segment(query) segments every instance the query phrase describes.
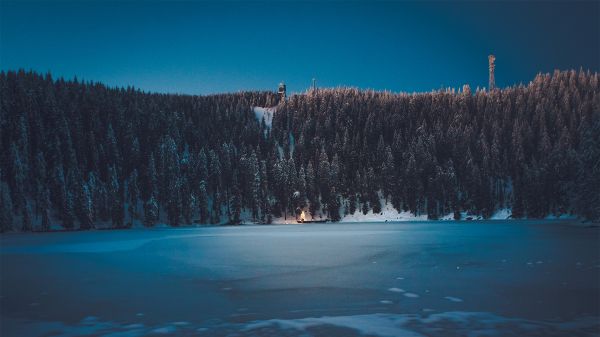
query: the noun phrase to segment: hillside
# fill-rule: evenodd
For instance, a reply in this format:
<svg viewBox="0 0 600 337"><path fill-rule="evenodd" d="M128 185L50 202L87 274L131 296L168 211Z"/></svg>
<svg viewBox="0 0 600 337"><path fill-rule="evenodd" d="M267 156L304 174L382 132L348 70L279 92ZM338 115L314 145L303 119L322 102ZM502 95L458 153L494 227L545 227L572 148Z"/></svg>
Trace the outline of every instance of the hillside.
<svg viewBox="0 0 600 337"><path fill-rule="evenodd" d="M163 222L174 226L194 223L239 223L242 217L265 223L294 216L300 212L337 221L348 214L379 214L382 207L433 219L466 213L489 219L497 210L512 209L512 217L537 218L570 214L592 220L600 218L600 87L597 73L566 71L538 75L531 83L492 91L448 90L414 94L366 91L350 88L324 89L293 95L282 104L274 92L250 92L204 96L174 95L147 93L131 88L110 88L98 83L58 79L31 72L0 72L0 137L1 147L0 222L3 230L49 229L51 225L83 229L101 225L120 227L138 223L150 226Z"/></svg>

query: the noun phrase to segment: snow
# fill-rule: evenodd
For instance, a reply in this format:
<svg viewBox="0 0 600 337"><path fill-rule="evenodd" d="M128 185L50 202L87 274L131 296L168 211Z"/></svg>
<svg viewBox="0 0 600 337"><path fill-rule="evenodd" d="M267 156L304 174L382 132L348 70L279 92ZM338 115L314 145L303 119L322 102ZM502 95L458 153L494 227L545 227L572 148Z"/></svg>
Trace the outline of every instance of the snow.
<svg viewBox="0 0 600 337"><path fill-rule="evenodd" d="M251 322L242 330L246 332L283 331L289 332L296 330L299 335L304 335L304 332L317 331L320 326L327 326L341 328L340 331L356 330L360 335L387 337L401 336L406 337L441 336L451 335L474 336L503 335L499 332L504 331L516 336L561 335L569 328L576 328L582 331L598 328L598 323L594 317L585 317L570 321L561 323L510 318L487 312L473 312L452 311L435 314L414 315L408 314L380 313L346 316L334 316L312 317L296 319L275 319Z"/></svg>
<svg viewBox="0 0 600 337"><path fill-rule="evenodd" d="M577 216L572 214L563 214L559 215L551 214L547 216L546 215L545 219L550 220L573 220L577 219Z"/></svg>
<svg viewBox="0 0 600 337"><path fill-rule="evenodd" d="M295 138L291 131L290 133L289 131L289 140L290 156L293 157L295 149Z"/></svg>
<svg viewBox="0 0 600 337"><path fill-rule="evenodd" d="M504 209L500 209L493 214L490 218L490 220L503 220L511 218L512 214L512 209L508 208L502 208Z"/></svg>
<svg viewBox="0 0 600 337"><path fill-rule="evenodd" d="M383 205L381 213L374 214L372 209L367 214L363 214L358 208L354 214L350 214L343 217L340 222L375 222L398 221L427 221L427 214L417 216L410 212L399 211L394 208L391 204L392 203L388 203Z"/></svg>
<svg viewBox="0 0 600 337"><path fill-rule="evenodd" d="M503 208L496 211L490 218L490 220L501 220L512 219L512 208ZM567 213L563 214L558 215L554 214L550 214L543 218L546 220L573 220L578 219L576 215ZM526 219L527 217L523 218Z"/></svg>
<svg viewBox="0 0 600 337"><path fill-rule="evenodd" d="M239 322L222 322L218 324L205 323L201 325L193 324L179 326L173 323L153 324L133 324L100 320L74 322L17 322L34 335L40 335L39 331L51 331L53 336L71 337L88 335L112 337L171 336L235 336L300 336L313 335L315 331L327 331L331 335L365 335L383 337L414 337L455 335L466 336L483 336L502 335L502 331L513 336L594 336L593 331L597 331L599 324L596 317L586 316L567 321L537 320L508 317L493 313L478 311L450 311L432 314L432 309L423 309L421 314L375 313L336 316L330 315L285 319L279 318ZM379 303L388 305L394 302L383 300ZM9 319L8 323L14 325L17 320Z"/></svg>
<svg viewBox="0 0 600 337"><path fill-rule="evenodd" d="M459 298L450 296L447 296L443 298L445 299L452 302L463 302L463 300Z"/></svg>
<svg viewBox="0 0 600 337"><path fill-rule="evenodd" d="M275 107L253 107L253 110L255 114L255 116L259 123L261 123L264 117L264 119L265 123L268 129L270 130L272 126L273 117L275 112L277 108Z"/></svg>
<svg viewBox="0 0 600 337"><path fill-rule="evenodd" d="M342 215L340 222L344 223L365 222L394 222L417 221L430 221L426 214L416 215L410 212L400 211L394 208L390 202L386 203L385 199L381 197L382 212L374 214L372 209L367 214L363 214L358 204L355 214ZM479 221L486 220L527 220L528 218L512 219L512 208L501 208L492 214L490 218L485 220L483 216L469 213L464 211L460 213L462 221L469 220ZM563 214L561 215L549 215L544 218L546 220L576 220L577 216L570 214ZM288 219L280 218L273 218L273 224L291 224L296 223L293 214L288 214ZM454 221L454 214L450 213L439 217L439 221ZM315 220L327 218L325 215L320 216L316 215ZM340 213L343 213L344 210L342 206ZM347 200L342 200L343 206ZM316 214L322 214L321 209Z"/></svg>
<svg viewBox="0 0 600 337"><path fill-rule="evenodd" d="M452 213L450 213L446 215L440 217L439 220L446 220L444 221L450 220L454 220L454 214ZM461 212L461 218L466 218L466 213L462 214Z"/></svg>
<svg viewBox="0 0 600 337"><path fill-rule="evenodd" d="M573 229L557 221L528 221L510 220L485 223L457 222L314 224L287 226L242 226L123 230L33 234L12 233L0 236L0 262L2 266L1 305L12 310L0 312L3 336L226 336L231 335L286 336L313 335L320 331L329 336L373 335L378 336L482 336L495 329L497 336L587 336L599 329L597 303L599 284L597 248L600 239L595 228ZM458 308L465 312L447 312ZM435 314L424 309L435 308Z"/></svg>
<svg viewBox="0 0 600 337"><path fill-rule="evenodd" d="M388 291L399 293L401 293L405 292L404 290L399 288L393 287L391 288L389 288Z"/></svg>

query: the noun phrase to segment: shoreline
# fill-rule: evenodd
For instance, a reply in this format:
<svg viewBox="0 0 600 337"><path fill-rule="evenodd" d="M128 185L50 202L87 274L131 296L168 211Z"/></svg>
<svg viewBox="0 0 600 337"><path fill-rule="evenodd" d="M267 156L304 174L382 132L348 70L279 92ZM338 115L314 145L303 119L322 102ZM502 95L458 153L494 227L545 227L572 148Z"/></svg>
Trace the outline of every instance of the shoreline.
<svg viewBox="0 0 600 337"><path fill-rule="evenodd" d="M219 227L247 227L311 225L316 223L309 222L303 223L299 223L294 220L288 220L285 222L273 222L268 224L250 223L245 223L233 224L229 223L219 224L198 224L174 226L170 226L166 224L160 224L150 227L142 226L120 227L101 227L86 229L75 228L71 229L57 228L46 231L37 230L29 231L13 231L0 233L0 235L25 234L42 234L57 233L80 232L141 230L186 229L214 228ZM583 220L576 218L544 218L534 219L530 218L516 219L510 218L508 219L474 219L470 220L462 219L458 220L450 219L426 220L419 219L405 220L393 220L383 219L379 220L323 222L319 222L319 224L342 225L352 225L364 223L382 224L385 223L395 224L410 223L438 223L461 222L465 223L512 222L539 222L566 223L573 227L588 228L600 228L600 222L595 222Z"/></svg>

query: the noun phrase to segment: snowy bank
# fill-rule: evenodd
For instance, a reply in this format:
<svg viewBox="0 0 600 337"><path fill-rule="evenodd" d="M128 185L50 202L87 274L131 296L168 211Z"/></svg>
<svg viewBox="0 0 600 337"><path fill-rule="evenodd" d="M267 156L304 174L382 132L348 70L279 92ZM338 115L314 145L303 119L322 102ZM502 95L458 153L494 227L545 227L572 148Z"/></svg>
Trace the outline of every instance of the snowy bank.
<svg viewBox="0 0 600 337"><path fill-rule="evenodd" d="M428 220L426 214L420 215L416 215L410 212L400 211L394 208L391 204L387 203L388 204L384 204L380 213L373 213L372 208L366 215L359 210L357 210L354 214L350 214L343 216L340 222L375 222L398 221L424 221Z"/></svg>

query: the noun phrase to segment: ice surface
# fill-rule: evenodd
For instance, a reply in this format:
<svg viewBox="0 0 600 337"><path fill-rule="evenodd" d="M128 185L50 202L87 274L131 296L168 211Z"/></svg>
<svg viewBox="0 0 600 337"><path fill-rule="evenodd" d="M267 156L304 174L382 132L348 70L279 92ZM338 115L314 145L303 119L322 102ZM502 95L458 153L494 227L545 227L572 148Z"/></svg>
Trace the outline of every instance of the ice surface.
<svg viewBox="0 0 600 337"><path fill-rule="evenodd" d="M573 227L562 221L515 221L449 222L358 223L222 227L0 235L0 333L3 337L22 336L200 336L255 335L289 336L314 335L317 330L328 336L445 336L449 335L550 336L598 336L600 265L598 228Z"/></svg>

